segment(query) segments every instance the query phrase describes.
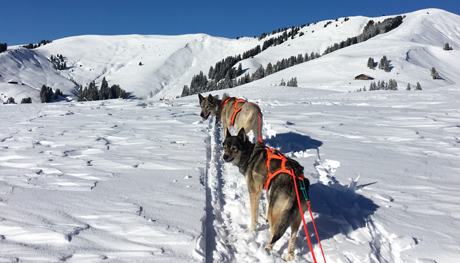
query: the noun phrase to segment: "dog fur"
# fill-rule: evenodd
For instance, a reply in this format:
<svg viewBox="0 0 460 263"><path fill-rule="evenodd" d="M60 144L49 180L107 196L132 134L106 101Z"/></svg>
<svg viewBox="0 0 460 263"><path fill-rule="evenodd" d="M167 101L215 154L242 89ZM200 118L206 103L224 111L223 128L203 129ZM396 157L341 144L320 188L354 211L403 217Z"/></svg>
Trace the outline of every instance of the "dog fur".
<svg viewBox="0 0 460 263"><path fill-rule="evenodd" d="M225 93L221 101L218 95L212 96L210 93L208 97L204 97L200 94L198 94L201 110L200 115L204 121L210 116L216 116L215 122L216 126L221 119L224 131L227 131L231 124L232 117L235 111L234 103L235 104L234 96L231 98ZM233 127L239 132L243 127L248 132L252 130L255 138L260 139L262 128L262 114L258 105L254 103L248 102L243 103L238 101L237 106L239 108L242 104L242 108L236 115ZM230 98L229 101L223 105L225 101Z"/></svg>
<svg viewBox="0 0 460 263"><path fill-rule="evenodd" d="M263 143L259 142L252 144L247 138L243 127L239 132L237 136L233 136L227 131L227 136L223 144L224 151L223 158L225 162L229 162L237 166L245 178L249 192L251 212L251 225L247 232L254 231L257 224L258 206L264 185L268 177L266 162L267 162L267 152ZM267 217L270 227L270 239L268 244L264 249L271 250L276 242L285 232L290 225L291 228L291 236L289 240L288 251L285 261L289 261L294 259L295 239L302 219L299 211L295 186L293 180L292 175L285 173L280 173L271 180L269 189L267 191ZM287 157L286 166L287 169L293 169L295 176L303 174L303 168L299 163ZM269 163L269 168L270 172L278 171L281 167L281 161L276 159L271 159ZM302 211L306 211L306 200L298 189L301 200ZM304 181L308 191L309 181L305 177Z"/></svg>

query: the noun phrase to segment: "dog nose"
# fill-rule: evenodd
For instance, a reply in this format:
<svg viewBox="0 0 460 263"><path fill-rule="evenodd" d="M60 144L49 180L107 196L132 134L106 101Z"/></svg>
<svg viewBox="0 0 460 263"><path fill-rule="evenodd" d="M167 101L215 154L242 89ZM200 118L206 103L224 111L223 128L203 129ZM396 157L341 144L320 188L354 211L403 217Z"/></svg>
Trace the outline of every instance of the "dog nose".
<svg viewBox="0 0 460 263"><path fill-rule="evenodd" d="M225 154L223 156L224 161L225 159L226 161L229 157L229 155Z"/></svg>

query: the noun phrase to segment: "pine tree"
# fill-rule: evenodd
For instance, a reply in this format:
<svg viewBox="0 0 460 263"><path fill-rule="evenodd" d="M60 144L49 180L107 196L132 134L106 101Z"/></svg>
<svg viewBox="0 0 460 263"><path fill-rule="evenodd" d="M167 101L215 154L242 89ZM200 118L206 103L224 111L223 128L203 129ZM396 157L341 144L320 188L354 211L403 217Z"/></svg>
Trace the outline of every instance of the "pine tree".
<svg viewBox="0 0 460 263"><path fill-rule="evenodd" d="M15 101L13 97L9 97L7 100L6 104L15 104Z"/></svg>
<svg viewBox="0 0 460 263"><path fill-rule="evenodd" d="M443 49L444 50L448 51L453 50L451 46L449 46L449 43L446 43Z"/></svg>
<svg viewBox="0 0 460 263"><path fill-rule="evenodd" d="M373 58L369 57L367 64L367 67L371 68L369 69L374 69L374 63L375 63Z"/></svg>
<svg viewBox="0 0 460 263"><path fill-rule="evenodd" d="M24 98L21 100L21 104L25 104L32 103L32 101L31 97L27 97L29 98Z"/></svg>
<svg viewBox="0 0 460 263"><path fill-rule="evenodd" d="M7 50L7 43L2 43L4 44L0 43L0 53L1 53Z"/></svg>
<svg viewBox="0 0 460 263"><path fill-rule="evenodd" d="M293 78L286 83L286 86L297 87L297 78L295 77ZM284 82L283 80L282 82Z"/></svg>
<svg viewBox="0 0 460 263"><path fill-rule="evenodd" d="M239 63L236 75L239 76L243 73L242 66L242 65L243 64Z"/></svg>
<svg viewBox="0 0 460 263"><path fill-rule="evenodd" d="M435 68L433 66L431 70L431 75L433 79L439 79L440 77Z"/></svg>
<svg viewBox="0 0 460 263"><path fill-rule="evenodd" d="M385 71L386 72L390 72L390 65L388 60L387 60L386 56L383 56L381 60L380 61L379 65L379 69L381 69Z"/></svg>
<svg viewBox="0 0 460 263"><path fill-rule="evenodd" d="M412 90L411 89L411 87L409 82L406 89L408 91Z"/></svg>
<svg viewBox="0 0 460 263"><path fill-rule="evenodd" d="M422 88L419 82L417 82L415 90L422 90Z"/></svg>
<svg viewBox="0 0 460 263"><path fill-rule="evenodd" d="M284 80L285 79L282 79L280 85L278 86L286 86L286 84Z"/></svg>
<svg viewBox="0 0 460 263"><path fill-rule="evenodd" d="M266 68L266 72L265 70L267 76L273 74L273 68L271 63L268 63Z"/></svg>
<svg viewBox="0 0 460 263"><path fill-rule="evenodd" d="M397 84L396 80L392 79L390 79L388 85L388 89L391 90L398 90L397 88Z"/></svg>

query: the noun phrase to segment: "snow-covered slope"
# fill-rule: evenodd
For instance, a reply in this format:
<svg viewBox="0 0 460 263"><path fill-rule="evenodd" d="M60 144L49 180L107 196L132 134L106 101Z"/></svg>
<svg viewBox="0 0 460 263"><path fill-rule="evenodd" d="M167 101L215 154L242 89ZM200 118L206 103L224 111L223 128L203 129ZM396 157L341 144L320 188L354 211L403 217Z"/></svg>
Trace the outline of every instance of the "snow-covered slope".
<svg viewBox="0 0 460 263"><path fill-rule="evenodd" d="M184 85L189 85L192 77L202 71L207 74L210 66L227 57L237 55L254 48L270 38L279 36L283 33L277 33L260 40L253 38L227 39L214 37L202 34L174 36L149 36L135 35L113 36L79 36L56 40L51 43L34 50L28 50L16 47L10 47L8 52L0 54L0 90L7 96L14 96L17 102L26 94L35 94L34 99L38 100L38 91L43 84L50 86L54 89L60 88L73 99L77 83L86 87L91 80L99 84L104 76L112 84L118 84L132 96L140 98L167 98L179 96ZM396 79L401 87L419 82L425 87L431 87L459 83L460 70L455 65L460 58L460 49L459 16L442 10L434 9L428 9L406 14L401 26L390 32L373 38L367 41L331 53L317 60L301 64L262 80L258 84L277 85L287 73L288 78L297 77L299 86L320 86L347 91L362 87L362 83L353 81L355 75L368 74L378 80ZM346 22L343 17L336 20L313 23L300 29L299 34L280 45L270 47L255 57L241 61L243 69L252 74L261 65L265 68L269 62L273 64L282 59L300 54L323 53L327 47L351 37L359 35L369 20L382 21L388 17L369 18L360 16L351 18ZM377 63L384 54L391 61L392 70L389 74L379 70L371 70L366 67L367 59L372 56ZM59 71L49 62L49 56L63 54L67 64L67 69ZM4 84L11 79L15 79L26 84L26 89ZM443 80L432 81L429 73L434 66L440 74ZM453 47L453 51L447 52L441 49L447 42Z"/></svg>
<svg viewBox="0 0 460 263"><path fill-rule="evenodd" d="M12 95L18 103L22 97L31 96L35 103L26 105L0 105L0 262L282 262L290 232L285 233L270 253L263 250L270 236L267 223L261 218L256 232L245 233L250 219L249 197L244 178L233 165L224 163L221 158L223 134L221 125L214 127L214 118L202 123L197 96L159 101L178 95L191 78L201 70L206 74L209 67L227 56L239 54L264 42L251 38L229 40L200 34L179 36L81 36L62 39L34 50L12 47L0 56L0 90L3 100ZM460 16L436 9L429 9L407 14L400 27L388 33L284 70L246 85L213 93L221 95L225 92L258 103L264 114L263 136L267 145L275 147L304 166L306 177L311 180L310 194L313 212L327 262L404 263L457 262L460 257L460 179L460 127L460 80L458 67L460 44ZM325 28L326 21L301 29L305 34L241 62L251 73L261 65L301 53L322 52L328 46L359 34L370 18L351 17L346 23L342 17ZM155 98L82 102L37 103L39 89L43 84L63 90L70 100L74 98L75 82L85 85L91 81L100 82L104 77L140 98ZM369 85L370 81L354 80L355 76L364 73L381 80L397 79L399 91L349 92ZM295 262L313 262L303 227L296 240ZM367 59L372 56L377 62L384 54L391 61L391 72L366 68ZM48 58L62 53L69 69L58 72ZM279 82L297 76L299 87L279 87ZM421 82L423 91L405 91L407 83ZM433 66L443 79L434 80L429 76ZM319 246L315 241L312 247L320 263ZM453 47L452 51L441 50L446 42ZM308 233L314 233L306 212ZM373 18L379 22L387 17ZM263 200L259 208L264 211Z"/></svg>

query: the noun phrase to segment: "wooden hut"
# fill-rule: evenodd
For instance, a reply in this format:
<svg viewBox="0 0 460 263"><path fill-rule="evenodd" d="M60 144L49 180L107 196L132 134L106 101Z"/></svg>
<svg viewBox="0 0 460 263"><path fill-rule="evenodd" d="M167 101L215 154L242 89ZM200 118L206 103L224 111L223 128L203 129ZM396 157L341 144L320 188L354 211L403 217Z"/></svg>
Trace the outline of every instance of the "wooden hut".
<svg viewBox="0 0 460 263"><path fill-rule="evenodd" d="M356 75L355 80L372 80L375 79L369 76L364 74L361 74L357 76Z"/></svg>

